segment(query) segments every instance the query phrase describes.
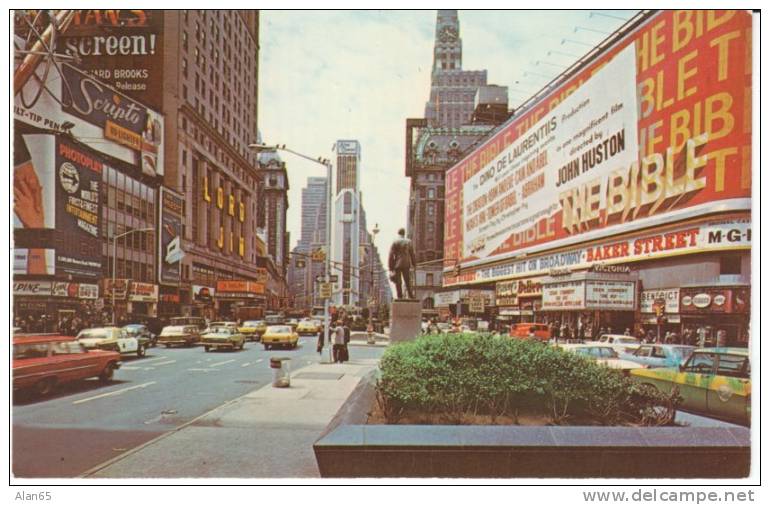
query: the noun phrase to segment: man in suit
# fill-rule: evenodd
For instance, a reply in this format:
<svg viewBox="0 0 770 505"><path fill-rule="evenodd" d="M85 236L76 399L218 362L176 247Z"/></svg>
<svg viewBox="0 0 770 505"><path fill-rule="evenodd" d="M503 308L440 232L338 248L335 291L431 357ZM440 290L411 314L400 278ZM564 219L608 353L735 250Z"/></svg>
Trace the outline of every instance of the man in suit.
<svg viewBox="0 0 770 505"><path fill-rule="evenodd" d="M412 290L410 270L416 266L415 254L413 246L410 240L405 237L405 231L402 227L398 232L399 236L392 244L390 249L388 265L391 274L390 279L396 286L398 299L403 299L402 282L405 284L408 298L413 300L415 297Z"/></svg>

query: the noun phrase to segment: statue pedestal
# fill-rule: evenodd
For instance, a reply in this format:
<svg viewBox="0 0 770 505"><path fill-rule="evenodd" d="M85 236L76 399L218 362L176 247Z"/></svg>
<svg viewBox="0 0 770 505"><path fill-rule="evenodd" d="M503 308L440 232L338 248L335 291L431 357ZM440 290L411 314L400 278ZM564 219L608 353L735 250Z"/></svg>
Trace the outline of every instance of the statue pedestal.
<svg viewBox="0 0 770 505"><path fill-rule="evenodd" d="M391 305L390 332L390 342L394 343L402 341L410 341L415 339L421 333L421 303L417 300L394 300Z"/></svg>

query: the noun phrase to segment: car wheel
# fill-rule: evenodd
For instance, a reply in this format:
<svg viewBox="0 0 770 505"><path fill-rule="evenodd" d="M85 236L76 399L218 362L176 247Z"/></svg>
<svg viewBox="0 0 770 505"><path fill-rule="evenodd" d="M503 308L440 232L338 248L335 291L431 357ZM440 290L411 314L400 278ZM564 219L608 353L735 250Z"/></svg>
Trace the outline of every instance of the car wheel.
<svg viewBox="0 0 770 505"><path fill-rule="evenodd" d="M268 344L264 344L264 349L266 350L270 350L270 346Z"/></svg>
<svg viewBox="0 0 770 505"><path fill-rule="evenodd" d="M245 341L242 341L239 346L238 349L239 350L243 350L245 345Z"/></svg>
<svg viewBox="0 0 770 505"><path fill-rule="evenodd" d="M145 354L146 350L145 346L141 345L140 344L137 350L137 356L139 357L143 357Z"/></svg>
<svg viewBox="0 0 770 505"><path fill-rule="evenodd" d="M298 342L294 342L292 346L293 349L296 349L298 346Z"/></svg>
<svg viewBox="0 0 770 505"><path fill-rule="evenodd" d="M205 353L206 352L210 352L210 347L208 346L204 346Z"/></svg>
<svg viewBox="0 0 770 505"><path fill-rule="evenodd" d="M54 390L56 383L56 379L53 377L48 377L36 383L34 387L34 391L35 395L40 397L44 397L50 394Z"/></svg>
<svg viewBox="0 0 770 505"><path fill-rule="evenodd" d="M108 363L103 370L99 376L99 380L102 382L109 382L113 379L115 367L114 363Z"/></svg>

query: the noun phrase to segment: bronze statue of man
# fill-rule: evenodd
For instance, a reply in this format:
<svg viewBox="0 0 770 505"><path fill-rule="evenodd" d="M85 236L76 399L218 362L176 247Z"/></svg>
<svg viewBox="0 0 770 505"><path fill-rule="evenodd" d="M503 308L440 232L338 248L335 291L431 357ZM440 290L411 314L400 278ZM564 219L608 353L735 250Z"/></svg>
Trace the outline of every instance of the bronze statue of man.
<svg viewBox="0 0 770 505"><path fill-rule="evenodd" d="M407 298L411 299L415 298L412 288L410 270L416 266L414 249L411 241L405 237L405 230L402 228L398 230L399 238L395 239L391 246L389 255L388 268L391 273L390 278L392 282L396 285L398 299L403 299L402 282L406 285Z"/></svg>

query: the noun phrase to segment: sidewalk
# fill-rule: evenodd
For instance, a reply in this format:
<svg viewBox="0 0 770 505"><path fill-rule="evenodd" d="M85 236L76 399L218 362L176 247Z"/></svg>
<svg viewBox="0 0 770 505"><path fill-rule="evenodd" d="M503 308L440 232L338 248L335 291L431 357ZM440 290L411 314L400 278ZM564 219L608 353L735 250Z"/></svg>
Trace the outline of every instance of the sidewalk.
<svg viewBox="0 0 770 505"><path fill-rule="evenodd" d="M81 477L123 478L320 478L312 446L364 376L376 369L379 359L358 359L342 364L314 364L291 372L291 388L274 388L268 385L220 406L174 431L95 468Z"/></svg>

